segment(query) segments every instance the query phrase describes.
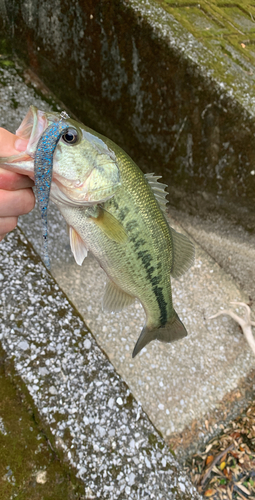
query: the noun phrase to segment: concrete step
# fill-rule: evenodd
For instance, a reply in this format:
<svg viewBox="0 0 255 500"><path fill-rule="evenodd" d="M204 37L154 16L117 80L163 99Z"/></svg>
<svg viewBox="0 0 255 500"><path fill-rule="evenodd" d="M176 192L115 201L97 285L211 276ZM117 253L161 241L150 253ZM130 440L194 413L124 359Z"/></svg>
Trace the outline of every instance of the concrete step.
<svg viewBox="0 0 255 500"><path fill-rule="evenodd" d="M190 333L187 338L173 345L151 344L133 361L131 353L144 321L144 313L139 303L120 314L103 314L100 307L105 277L102 271L90 256L81 268L76 265L71 254L65 224L58 212L52 206L49 225L52 274L60 288L52 282L29 246L28 241L40 256L42 245L39 211L35 211L20 219L19 225L25 236L13 233L2 245L1 273L6 279L2 292L4 301L3 334L2 342L9 356L14 356L17 370L25 381L43 420L56 439L57 446L62 449L90 490L101 498L109 498L112 487L115 495L137 498L138 491L141 498L152 497L152 484L156 489L155 498L175 498L179 494L197 496L194 490L152 425L150 419L174 450L180 460L220 430L221 421L231 417L247 404L254 394L254 359L237 325L227 318L209 320L209 316L227 307L232 300L247 300L254 295L250 280L244 287L245 276L251 276L252 269L247 273L247 258L253 258L252 240L246 232L241 234L237 244L235 227L222 224L222 232L217 234L217 227L175 211L169 221L179 231L182 225L197 240L195 265L180 281L173 281L173 296L175 307ZM0 93L2 125L14 132L32 102L41 109L49 109L49 104L31 88L26 86L13 67L6 70L2 66ZM112 453L114 453L114 469L106 481L102 474L111 467ZM79 317L84 319L94 336L84 335L85 328ZM137 490L142 478L137 476L140 462L144 481L142 489ZM89 405L83 388L93 388L94 400L89 390ZM93 380L85 379L88 365L93 374ZM237 253L239 261L238 267L230 266ZM109 359L110 364L95 343L94 337ZM89 442L86 425L91 425ZM21 285L19 275L26 284L26 290ZM97 414L93 422L86 421L94 417L95 407ZM91 469L86 468L86 462L91 463ZM107 451L106 462L101 458ZM79 315L70 306L71 301ZM142 406L149 418L141 411Z"/></svg>
<svg viewBox="0 0 255 500"><path fill-rule="evenodd" d="M2 0L0 8L0 24L10 37L12 45L28 64L69 108L86 124L110 137L123 147L144 171L163 174L165 183L178 185L193 195L199 190L214 194L216 209L220 207L221 199L230 200L237 206L254 206L255 181L253 140L255 131L254 116L255 112L254 73L255 8L251 1L244 0L234 3L202 0L195 4L193 0L130 0L81 2L74 8L65 10L61 4L56 3L56 16L49 1L44 9L38 9L35 2ZM254 227L254 212L248 216Z"/></svg>
<svg viewBox="0 0 255 500"><path fill-rule="evenodd" d="M245 229L240 221L235 221L237 213L232 212L234 220L231 220L231 216L217 214L214 210L204 216L201 209L201 215L190 215L188 209L186 213L171 207L170 211L172 215L188 233L219 265L223 269L234 278L240 289L244 291L249 298L251 308L254 304L255 298L255 237L251 227ZM240 212L238 217L241 218Z"/></svg>
<svg viewBox="0 0 255 500"><path fill-rule="evenodd" d="M200 499L198 494L174 457L168 446L159 435L139 404L133 397L129 388L117 373L63 292L46 271L39 258L21 232L16 229L0 245L1 278L0 309L1 329L0 340L5 351L14 361L16 370L26 385L33 400L33 410L45 435L53 438L53 445L56 455L66 461L83 483L83 498L118 499L152 499L176 500ZM4 430L10 425L8 413L0 414ZM9 466L13 472L13 464L11 459ZM32 445L28 438L27 447Z"/></svg>
<svg viewBox="0 0 255 500"><path fill-rule="evenodd" d="M247 294L241 290L234 280L200 245L196 244L196 258L194 266L179 280L172 280L174 306L188 330L188 337L176 343L168 345L157 342L150 343L136 358L132 360L132 351L145 321L145 314L139 302L118 314L102 312L101 305L106 276L95 260L89 256L84 262L81 268L77 266L70 252L66 224L53 206L50 213L50 239L51 273L84 319L100 346L104 350L118 372L127 383L135 397L139 401L151 420L180 458L210 438L215 432L219 432L219 424L232 416L248 403L253 393L249 390L251 386L251 373L254 368L255 359L238 327L230 318L225 317L209 320L210 316L222 309L228 309L232 301L250 302ZM39 212L35 211L23 218L20 226L39 254L42 250ZM169 217L169 223L178 231L184 232L183 228L174 220ZM193 227L187 225L190 233ZM220 246L224 247L225 239ZM251 254L255 251L250 247Z"/></svg>
<svg viewBox="0 0 255 500"><path fill-rule="evenodd" d="M75 489L86 499L150 499L177 500L200 499L199 495L173 455L170 449L144 412L140 403L135 400L129 387L116 371L104 352L100 348L66 295L46 271L32 246L38 234L39 254L41 249L40 217L36 209L32 214L19 219L22 231L16 229L0 243L0 341L8 358L13 360L16 372L15 379L28 392L30 409L47 440L52 443L54 457L68 465L54 468L47 465L48 450L40 448L40 458L33 463L47 473L39 477L47 480L38 486L36 479L32 478L34 486L43 495L48 495L50 477L60 481L62 472L72 478L65 483L72 491L65 492L69 500L76 498ZM0 97L1 125L12 131L18 127L30 104L35 104L40 109L49 109L49 104L32 88L26 85L13 66L12 61L5 59L10 65L0 65ZM6 450L6 465L3 460L0 466L9 468L0 479L0 495L6 493L6 480L10 479L8 493L29 495L29 489L24 490L24 481L29 476L29 469L24 476L13 458L13 450ZM53 261L58 264L74 265L67 239L65 224L56 211L52 211L50 228L51 236L56 229L55 253L51 251ZM15 437L11 431L7 442L4 433L11 428L12 415L8 415L0 404L0 438L3 433L4 445L12 446ZM20 434L28 451L24 458L33 454L35 432L25 440L25 425L20 424ZM62 489L52 487L52 496Z"/></svg>
<svg viewBox="0 0 255 500"><path fill-rule="evenodd" d="M5 500L13 498L35 500L39 497L57 500L75 500L82 497L84 490L84 483L75 476L75 471L71 470L67 463L60 460L50 433L45 434L45 428L38 417L38 412L24 383L17 373L10 358L0 344L0 445L1 449L0 470L0 497ZM1 322L1 327L5 326Z"/></svg>

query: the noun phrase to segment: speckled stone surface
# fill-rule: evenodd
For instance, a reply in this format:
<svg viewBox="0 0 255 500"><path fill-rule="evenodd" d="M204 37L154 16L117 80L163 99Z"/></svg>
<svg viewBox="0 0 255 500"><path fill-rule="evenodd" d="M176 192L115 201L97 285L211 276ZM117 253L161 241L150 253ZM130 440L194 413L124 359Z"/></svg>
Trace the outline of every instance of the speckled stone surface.
<svg viewBox="0 0 255 500"><path fill-rule="evenodd" d="M57 446L63 451L70 464L76 468L77 474L84 482L84 498L117 499L181 499L200 498L167 446L143 411L140 403L135 400L129 388L115 370L65 295L47 272L39 258L24 235L17 229L0 243L0 340L8 355L14 358L16 369L25 382L43 420L49 425ZM13 68L4 69L0 67L1 82L0 91L1 125L14 132L25 115L30 104L34 104L41 109L49 109L49 105L31 88L27 87ZM51 206L49 217L50 239L50 256L55 265L73 265L64 222L59 213ZM32 244L42 252L42 236L40 215L38 208L29 215L20 219L20 225ZM55 231L56 240L51 239Z"/></svg>
<svg viewBox="0 0 255 500"><path fill-rule="evenodd" d="M153 342L132 361L131 353L144 321L144 313L139 303L119 314L103 314L101 307L105 275L90 255L81 268L76 265L71 254L65 222L52 204L49 210L49 251L53 275L59 285L46 278L47 273L25 240L17 231L0 244L1 258L0 283L3 305L3 321L2 342L9 355L14 355L17 369L27 384L41 415L49 424L59 446L63 448L69 460L77 469L87 488L87 498L93 494L103 498L163 498L172 498L179 493L197 495L147 418L141 411L141 405L151 420L167 440L217 407L224 396L238 386L240 378L246 376L254 366L254 360L237 326L225 317L209 322L209 316L228 306L230 301L247 299L232 280L198 245L196 249L196 261L191 270L179 281L173 280L173 297L176 310L187 327L190 336L171 346ZM42 110L50 107L30 88L25 85L14 69L0 71L3 84L0 88L2 125L14 132L32 102ZM32 213L20 218L19 226L38 254L42 253L42 235L39 209L35 209ZM68 301L74 304L111 362L103 354ZM205 427L200 434L201 439L207 435ZM143 476L143 486L138 489L141 484L140 468ZM14 101L19 104L16 108L9 105ZM180 228L172 220L173 227ZM130 390L139 403L132 398Z"/></svg>
<svg viewBox="0 0 255 500"><path fill-rule="evenodd" d="M172 280L174 306L187 328L189 335L185 339L169 345L157 342L151 343L133 360L132 351L145 320L145 314L139 302L120 313L103 313L101 306L106 276L92 256L86 258L82 267L77 266L70 251L65 223L53 206L51 212L49 242L51 261L51 271L56 280L78 310L117 370L128 384L135 396L158 429L162 432L167 440L175 431L179 433L195 419L200 419L209 411L214 409L225 395L236 387L241 377L246 375L255 365L254 359L237 325L226 317L213 320L207 319L221 309L228 307L231 301L245 300L247 296L239 290L231 277L225 274L216 262L205 253L200 247L196 245L196 262L188 273L179 280ZM41 253L39 216L35 212L23 218L21 225L38 252ZM180 230L179 226L170 221L176 229Z"/></svg>
<svg viewBox="0 0 255 500"><path fill-rule="evenodd" d="M219 263L220 267L233 277L238 286L244 291L249 298L252 309L255 301L255 236L251 225L247 231L241 224L237 224L225 215L225 217L217 215L213 210L207 216L199 215L193 215L172 209L171 210L181 224L188 232L211 257ZM239 213L239 218L242 219L242 213Z"/></svg>
<svg viewBox="0 0 255 500"><path fill-rule="evenodd" d="M196 261L192 269L178 281L172 279L174 306L188 329L189 336L177 343L167 345L155 342L150 344L132 361L131 354L146 317L138 301L135 306L116 314L102 312L101 304L105 282L105 274L91 256L86 259L82 267L76 265L70 250L69 241L65 222L55 207L51 204L49 211L49 251L53 275L78 310L117 370L122 376L155 425L168 440L173 433L179 433L196 419L201 419L209 411L214 409L225 395L236 387L241 377L247 375L254 366L254 360L237 326L230 319L223 317L213 321L208 320L209 316L215 313L221 308L226 308L232 300L247 299L236 286L233 280L223 272L217 264L198 246L196 250ZM28 89L13 69L4 72L6 83L12 81L12 85L6 85L2 91L3 96L8 96L8 102L12 102L13 96L23 104L25 94L28 106L32 102L45 110L45 102L36 95L32 89ZM40 215L38 209L20 219L20 226L38 253L42 255L42 236ZM5 115L8 119L12 130L18 126L27 109L22 106L14 110L7 109Z"/></svg>
<svg viewBox="0 0 255 500"><path fill-rule="evenodd" d="M40 260L21 233L17 230L8 236L0 245L0 275L1 327L0 340L7 353L15 358L15 366L25 382L42 417L49 424L57 446L64 450L70 463L76 468L78 477L84 480L84 498L117 499L137 498L160 499L199 498L198 494L180 468L167 446L157 433L126 385L102 352L80 318L56 283L48 275Z"/></svg>

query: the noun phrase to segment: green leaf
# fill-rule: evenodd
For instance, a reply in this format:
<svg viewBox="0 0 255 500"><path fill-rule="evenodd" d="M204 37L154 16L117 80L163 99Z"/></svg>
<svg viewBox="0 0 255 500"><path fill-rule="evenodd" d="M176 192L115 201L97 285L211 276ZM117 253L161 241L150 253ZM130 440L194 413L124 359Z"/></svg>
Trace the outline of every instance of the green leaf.
<svg viewBox="0 0 255 500"><path fill-rule="evenodd" d="M221 478L223 479L220 479L219 484L223 485L226 484L227 480L225 478Z"/></svg>

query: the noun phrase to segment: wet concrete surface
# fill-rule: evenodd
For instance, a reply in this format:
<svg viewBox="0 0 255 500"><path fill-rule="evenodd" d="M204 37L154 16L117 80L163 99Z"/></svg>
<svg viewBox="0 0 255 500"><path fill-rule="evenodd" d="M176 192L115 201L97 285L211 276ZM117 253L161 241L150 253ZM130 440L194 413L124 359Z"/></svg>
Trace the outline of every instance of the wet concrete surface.
<svg viewBox="0 0 255 500"><path fill-rule="evenodd" d="M240 206L248 200L254 205L255 180L254 171L255 156L253 147L255 102L254 89L254 7L250 1L241 1L236 5L203 0L199 3L170 0L100 0L84 2L80 0L45 0L43 8L38 8L36 0L2 0L0 7L0 19L4 32L9 34L13 46L58 97L68 105L81 121L114 140L147 172L153 171L164 176L164 182L186 187L190 193L200 190L223 196Z"/></svg>
<svg viewBox="0 0 255 500"><path fill-rule="evenodd" d="M45 271L35 255L29 260L27 238L39 255L42 247L39 211L35 211L20 219L19 225L26 237L13 233L2 244L1 274L4 278L2 292L5 301L4 314L5 329L2 333L2 342L9 356L14 355L17 369L25 381L43 420L47 423L58 444L93 492L103 498L127 498L137 494L140 480L136 482L137 466L142 463L145 485L139 493L142 499L156 490L156 498L173 498L179 494L195 495L194 491L145 415L140 410L139 402L157 429L163 433L166 441L173 444L179 457L219 430L218 423L246 405L254 394L252 370L255 362L237 326L227 318L210 321L209 316L228 306L231 300L247 300L253 295L252 280L246 281L248 259L250 268L249 275L254 271L250 261L254 254L253 238L246 232L240 232L238 251L238 267L230 266L235 254L237 229L220 219L213 225L176 211L171 222L178 229L180 222L206 250L210 256L197 244L195 265L180 281L173 281L174 304L189 333L187 338L173 345L151 344L133 361L131 352L144 321L144 313L139 303L120 314L103 314L100 307L105 277L94 260L89 256L81 269L76 265L71 254L65 224L59 213L52 206L49 225L52 274L61 288L47 280ZM50 106L22 81L12 67L7 71L2 66L0 96L2 125L14 132L31 103L44 110ZM113 471L108 477L105 491L104 472L110 465L101 456L112 450L112 442L114 450L120 450L114 466L120 469L115 479ZM70 308L70 299L121 377L114 370L88 333L84 338L82 320ZM90 361L95 364L93 380L86 382L86 375ZM84 391L84 382L99 396L94 400L89 389L89 408ZM150 433L156 434L155 448L150 448ZM176 476L176 490L166 493ZM93 433L88 443L86 426L90 426ZM129 442L122 454L122 442L123 432L126 436L123 442ZM83 465L89 458L93 474ZM131 410L125 406L131 393ZM213 422L212 427L207 429L205 419ZM116 414L122 411L122 419L116 421ZM118 435L112 434L120 424ZM76 333L70 330L70 324L76 328ZM104 401L101 414L100 408L102 396ZM90 417L95 410L100 413ZM45 310L49 318L45 322ZM18 306L17 297L22 301ZM60 288L69 299L63 296Z"/></svg>
<svg viewBox="0 0 255 500"><path fill-rule="evenodd" d="M26 384L45 434L53 435L56 453L75 468L77 476L85 483L81 498L120 499L131 498L180 499L199 498L197 492L183 472L167 446L132 395L128 387L117 373L60 288L47 273L39 258L21 233L17 229L5 238L0 247L1 257L1 329L0 340L8 356L14 359L16 370ZM8 428L10 418L6 413L2 416L4 429Z"/></svg>
<svg viewBox="0 0 255 500"><path fill-rule="evenodd" d="M74 472L60 460L58 454L49 440L36 415L31 398L25 385L15 371L12 361L7 356L6 352L0 346L0 445L1 449L0 470L0 497L5 500L15 498L22 500L35 500L39 498L59 500L76 500L81 499L84 488L82 481L77 479Z"/></svg>
<svg viewBox="0 0 255 500"><path fill-rule="evenodd" d="M132 351L145 320L145 314L139 302L118 314L104 313L101 306L106 277L103 271L91 256L87 257L81 268L77 266L70 252L65 222L61 218L56 210L52 206L50 226L52 230L50 239L51 273L78 310L115 367L130 387L133 393L157 428L161 431L167 441L175 443L176 452L182 456L184 450L209 438L204 422L212 417L214 410L218 410L217 421L222 420L233 413L233 406L226 412L224 398L238 387L241 379L247 376L255 366L254 358L237 325L225 317L209 321L210 316L222 309L227 309L232 301L249 301L248 294L240 290L231 276L225 270L197 244L195 265L179 280L172 280L174 306L188 330L188 337L176 343L167 345L156 342L150 344L133 360ZM40 241L40 215L35 211L22 219L21 227L40 255L42 251ZM200 431L192 433L185 441L180 438L178 446L176 437L196 423L200 422ZM184 231L173 219L169 218L169 222L177 230ZM246 270L245 256L243 252L241 269ZM244 405L245 391L242 391L242 397L239 403ZM254 249L249 246L249 252L253 255ZM215 238L211 235L210 246ZM223 247L225 243L224 236L221 242Z"/></svg>
<svg viewBox="0 0 255 500"><path fill-rule="evenodd" d="M252 305L254 305L255 299L255 236L250 227L248 231L242 226L241 222L231 221L230 217L216 214L213 211L204 215L192 215L179 210L177 212L172 206L171 211L172 216L177 218L180 224L219 265L223 269L233 277L240 289L244 291Z"/></svg>
<svg viewBox="0 0 255 500"><path fill-rule="evenodd" d="M141 404L135 400L130 390L101 350L67 297L48 274L31 246L39 235L39 249L41 249L40 215L35 209L31 218L20 218L19 224L28 239L18 230L10 234L0 245L1 342L9 359L13 358L16 370L27 387L37 419L46 436L52 439L55 456L64 461L72 468L70 475L76 474L83 487L73 479L70 484L71 492L66 492L67 498L98 498L103 499L148 498L176 499L200 498L170 450L142 409ZM31 102L43 110L50 107L33 89L26 86L13 67L3 66L0 70L1 79L0 98L2 125L14 132ZM57 242L51 240L50 255L59 263L64 262L64 268L73 260L66 239L66 228L59 214L53 209L50 216L51 232L55 226ZM22 494L24 483L13 474L13 482L7 484L13 495ZM9 424L9 416L0 414L4 434ZM3 493L6 489L6 482L2 476L0 484ZM7 466L13 472L15 468L9 456ZM45 488L41 487L39 493L47 495L48 482ZM47 469L44 455L41 464L43 471ZM52 254L52 243L57 252ZM30 447L29 439L25 446ZM78 491L74 497L74 490Z"/></svg>

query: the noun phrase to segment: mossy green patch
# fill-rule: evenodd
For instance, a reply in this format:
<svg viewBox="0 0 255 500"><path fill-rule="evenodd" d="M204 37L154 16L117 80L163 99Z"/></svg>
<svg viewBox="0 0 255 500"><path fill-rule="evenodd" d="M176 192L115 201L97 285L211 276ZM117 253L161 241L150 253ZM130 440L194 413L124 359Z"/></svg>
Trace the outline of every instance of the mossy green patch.
<svg viewBox="0 0 255 500"><path fill-rule="evenodd" d="M1 65L11 67L9 66L14 66L14 63L10 60L6 59L2 59L1 61L0 59L0 63Z"/></svg>
<svg viewBox="0 0 255 500"><path fill-rule="evenodd" d="M13 368L0 347L0 447L1 451L0 466L0 498L6 499L13 498L20 500L48 500L52 499L71 500L83 498L84 487L79 480L75 478L74 472L61 462L57 452L52 447L46 433L37 421L28 396L24 393L22 381L18 382L18 377L12 373Z"/></svg>

